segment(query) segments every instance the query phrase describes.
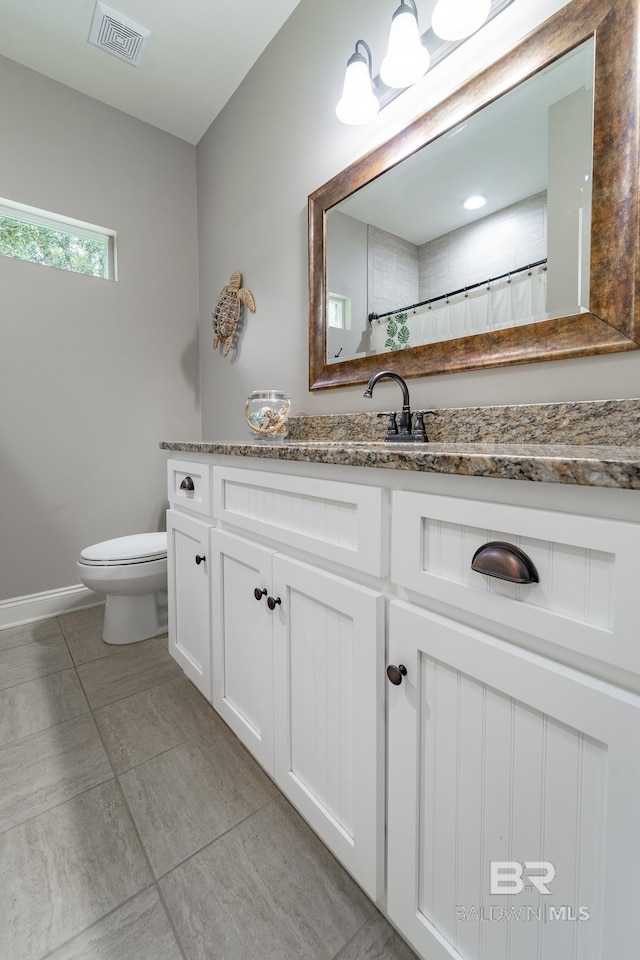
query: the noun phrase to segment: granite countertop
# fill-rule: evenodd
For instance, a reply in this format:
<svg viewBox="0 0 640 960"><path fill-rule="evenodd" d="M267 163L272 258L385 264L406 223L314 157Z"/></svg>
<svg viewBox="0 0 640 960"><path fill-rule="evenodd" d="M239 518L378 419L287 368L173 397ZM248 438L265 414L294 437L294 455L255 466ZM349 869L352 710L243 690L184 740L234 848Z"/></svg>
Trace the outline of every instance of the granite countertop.
<svg viewBox="0 0 640 960"><path fill-rule="evenodd" d="M290 418L289 436L281 443L241 442L161 442L160 448L170 451L392 469L640 490L640 400L625 400L467 408L429 411L426 420L429 443L384 443L385 422L372 413Z"/></svg>
<svg viewBox="0 0 640 960"><path fill-rule="evenodd" d="M465 443L389 444L372 441L357 442L347 441L287 442L280 444L167 442L160 443L162 449L174 451L344 465L547 482L623 488L640 490L640 446L634 447L545 444L487 444Z"/></svg>

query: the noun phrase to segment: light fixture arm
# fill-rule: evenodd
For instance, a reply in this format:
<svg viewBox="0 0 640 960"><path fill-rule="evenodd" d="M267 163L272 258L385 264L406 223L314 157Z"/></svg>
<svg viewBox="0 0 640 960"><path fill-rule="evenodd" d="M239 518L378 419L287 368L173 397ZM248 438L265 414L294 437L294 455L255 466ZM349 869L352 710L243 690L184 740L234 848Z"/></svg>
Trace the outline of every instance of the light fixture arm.
<svg viewBox="0 0 640 960"><path fill-rule="evenodd" d="M360 60L366 62L364 56L358 52L358 48L360 45L365 48L367 55L369 73L373 82L372 65L372 56L370 48L364 40L360 39L356 43L354 52L348 61L347 66L353 62Z"/></svg>
<svg viewBox="0 0 640 960"><path fill-rule="evenodd" d="M401 0L400 6L396 10L392 18L402 12L402 6L411 6L413 10L414 16L418 22L418 14L416 5L415 0Z"/></svg>
<svg viewBox="0 0 640 960"><path fill-rule="evenodd" d="M413 13L417 26L418 22L418 14L415 0L400 0L400 5L395 10L392 16L392 24L395 18L407 12L407 8L409 8L409 12Z"/></svg>

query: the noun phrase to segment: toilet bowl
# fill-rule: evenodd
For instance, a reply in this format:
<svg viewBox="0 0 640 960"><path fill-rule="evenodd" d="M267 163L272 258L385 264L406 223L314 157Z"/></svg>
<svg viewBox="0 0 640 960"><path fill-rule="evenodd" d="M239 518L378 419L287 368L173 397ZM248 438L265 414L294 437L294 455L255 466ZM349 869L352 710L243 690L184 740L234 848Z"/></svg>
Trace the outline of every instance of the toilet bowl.
<svg viewBox="0 0 640 960"><path fill-rule="evenodd" d="M127 644L150 638L166 630L167 540L166 531L128 536L95 544L82 550L80 559L76 564L76 571L80 582L90 589L106 595L103 640L111 644Z"/></svg>

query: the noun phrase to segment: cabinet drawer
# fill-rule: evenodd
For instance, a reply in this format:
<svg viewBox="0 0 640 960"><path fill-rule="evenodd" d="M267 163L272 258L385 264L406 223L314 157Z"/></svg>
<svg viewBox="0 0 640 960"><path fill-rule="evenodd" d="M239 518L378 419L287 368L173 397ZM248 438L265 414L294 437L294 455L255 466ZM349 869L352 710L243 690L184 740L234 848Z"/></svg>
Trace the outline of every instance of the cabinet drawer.
<svg viewBox="0 0 640 960"><path fill-rule="evenodd" d="M215 515L217 519L253 533L274 539L280 544L306 551L318 557L377 576L385 576L388 520L387 491L377 487L304 477L292 476L228 467L213 467Z"/></svg>
<svg viewBox="0 0 640 960"><path fill-rule="evenodd" d="M212 511L211 506L210 466L207 464L182 460L168 460L168 498L171 507L179 509L192 511L202 515L211 516Z"/></svg>
<svg viewBox="0 0 640 960"><path fill-rule="evenodd" d="M392 529L392 579L405 588L624 669L640 672L640 645L634 621L634 595L640 538L639 525L543 510L415 493L395 492L393 500ZM517 584L473 571L470 566L475 552L483 544L493 540L510 542L525 552L536 567L539 583Z"/></svg>

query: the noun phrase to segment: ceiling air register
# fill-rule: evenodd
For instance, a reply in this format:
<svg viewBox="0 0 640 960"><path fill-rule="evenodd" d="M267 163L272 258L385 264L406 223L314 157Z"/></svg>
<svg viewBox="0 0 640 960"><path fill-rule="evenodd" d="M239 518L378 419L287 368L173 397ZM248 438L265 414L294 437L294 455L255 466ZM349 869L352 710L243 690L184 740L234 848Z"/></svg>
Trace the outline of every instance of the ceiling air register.
<svg viewBox="0 0 640 960"><path fill-rule="evenodd" d="M93 21L88 40L93 44L113 55L137 67L140 63L144 54L151 31L101 2L97 2Z"/></svg>

